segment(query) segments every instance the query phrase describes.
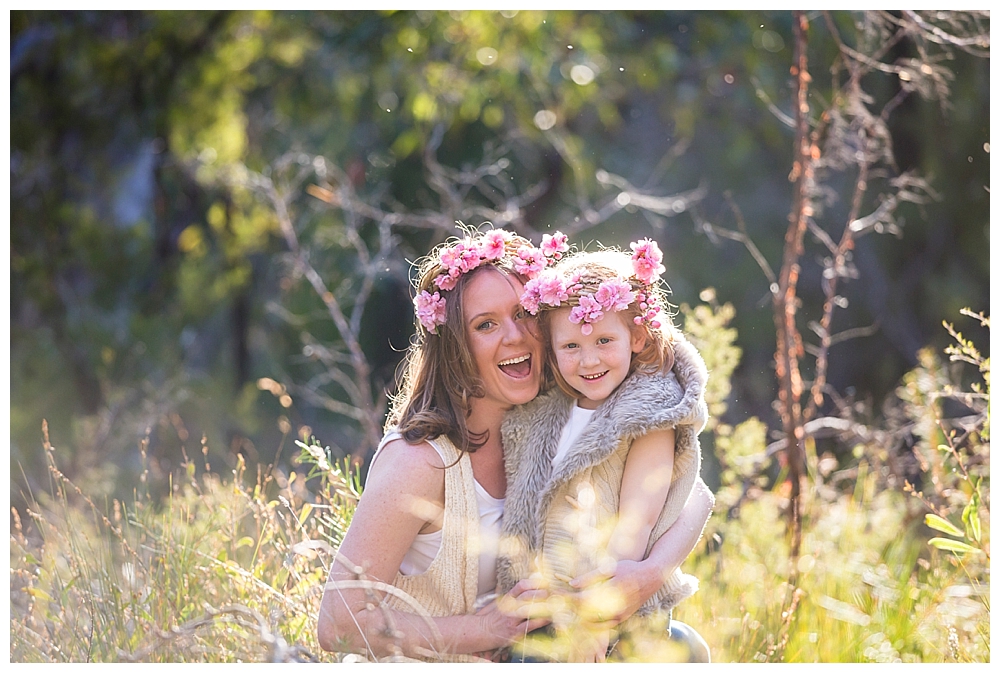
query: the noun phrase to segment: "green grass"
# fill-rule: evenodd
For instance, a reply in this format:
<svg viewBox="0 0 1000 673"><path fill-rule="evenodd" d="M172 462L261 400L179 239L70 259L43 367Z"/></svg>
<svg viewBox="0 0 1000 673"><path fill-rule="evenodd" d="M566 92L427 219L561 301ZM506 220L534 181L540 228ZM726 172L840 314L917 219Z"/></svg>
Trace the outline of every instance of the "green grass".
<svg viewBox="0 0 1000 673"><path fill-rule="evenodd" d="M333 469L313 493L304 488L306 472L276 480L256 479L251 484L240 467L227 480L186 467L158 506L138 495L132 503L98 507L55 470L53 450L46 451L53 464L52 493L37 496L26 523L15 520L11 541L11 661L21 662L143 661L148 662L220 662L337 659L316 646L315 621L331 550L348 523L356 486ZM701 580L701 590L676 610L674 616L693 625L709 640L716 661L863 662L989 661L989 603L977 582L988 576L988 566L956 562L957 556L928 547L913 497L874 488L878 477L868 472L845 492L820 488L809 502L796 589L791 588L780 491L762 491L742 505L737 519L715 514L703 543L684 567Z"/></svg>
<svg viewBox="0 0 1000 673"><path fill-rule="evenodd" d="M925 428L913 450L932 479L925 494L895 479L877 432L845 459L821 455L808 443L809 487L804 503L802 555L792 562L786 538L787 481L767 477L760 459L767 429L755 417L733 427L714 420L704 434L720 461L722 486L704 538L683 569L701 579L701 589L677 608L673 616L696 627L709 642L715 662L988 662L990 658L989 548L989 415L983 411L976 427L957 433L940 420L940 397L957 395L941 364L924 355L923 362L901 385L902 414L909 426ZM58 453L45 438L43 449L51 478L47 492L28 494L28 508L11 510L11 662L144 662L339 661L339 655L321 652L315 640L316 615L332 552L348 526L360 489L356 474L343 465L331 465L323 448L303 444L295 471L261 470L251 479L242 462L224 478L188 461L164 484L149 484L144 472L130 502L95 502L58 471ZM726 330L728 306L690 313L685 330L697 339L711 371L728 373L738 360L734 332ZM969 408L988 409L990 364L959 339L963 361L978 365L985 385L973 384ZM728 386L718 381L709 400L716 418L723 416ZM634 647L631 657L660 656L662 643L654 636ZM924 522L929 510L952 523L935 529L952 537L943 543Z"/></svg>

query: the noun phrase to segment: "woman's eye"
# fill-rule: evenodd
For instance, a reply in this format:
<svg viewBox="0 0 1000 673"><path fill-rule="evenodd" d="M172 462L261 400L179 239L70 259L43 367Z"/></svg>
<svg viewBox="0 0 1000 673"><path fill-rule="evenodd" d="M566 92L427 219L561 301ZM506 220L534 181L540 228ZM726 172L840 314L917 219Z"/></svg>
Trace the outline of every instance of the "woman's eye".
<svg viewBox="0 0 1000 673"><path fill-rule="evenodd" d="M478 325L475 329L482 331L491 328L494 324L492 320L486 320Z"/></svg>

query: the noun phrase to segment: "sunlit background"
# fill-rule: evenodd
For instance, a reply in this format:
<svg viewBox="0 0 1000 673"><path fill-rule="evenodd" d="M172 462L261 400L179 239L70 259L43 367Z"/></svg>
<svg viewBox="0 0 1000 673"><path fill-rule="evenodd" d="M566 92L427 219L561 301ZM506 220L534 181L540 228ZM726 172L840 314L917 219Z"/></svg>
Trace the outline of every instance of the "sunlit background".
<svg viewBox="0 0 1000 673"><path fill-rule="evenodd" d="M688 328L713 370L713 422L703 437L704 476L720 503L689 568L704 586L677 614L703 631L722 661L988 661L988 542L971 534L969 502L988 526L988 434L981 397L939 400L948 385L975 393L979 361L949 370L947 321L989 358L989 329L960 310L989 311L989 14L807 13L808 117L816 164L797 291L802 373L808 391L820 357L827 362L816 426L806 446L808 497L801 556L786 549L787 489L776 372L774 302L790 215L796 214L795 37L792 12L452 11L378 12L14 12L10 13L11 347L11 505L26 528L54 483L50 460L109 517L144 488L144 502L157 503L188 476L243 474L283 493L304 523L319 491L293 441L315 438L334 461L347 456L362 469L379 436L396 367L413 333L409 264L465 225L491 222L533 238L561 229L579 249L652 237L661 245L678 325ZM98 658L158 651L141 635L193 617L164 606ZM927 512L946 518L975 550L959 555L928 547ZM60 597L14 573L11 612L41 610L31 586L55 603ZM230 539L226 559L256 563L260 529ZM11 564L59 584L55 555L16 559ZM215 658L205 644L160 655L169 660L238 660L238 646ZM48 653L12 632L12 660L61 660ZM313 648L308 606L285 637ZM112 563L112 573L141 596L135 567ZM838 265L831 251L851 225L857 236ZM311 530L333 544L343 523L325 521ZM227 601L210 591L191 603L219 608ZM43 449L43 418L53 450ZM852 67L866 69L851 88ZM40 542L29 529L24 550ZM819 355L823 335L837 334Z"/></svg>

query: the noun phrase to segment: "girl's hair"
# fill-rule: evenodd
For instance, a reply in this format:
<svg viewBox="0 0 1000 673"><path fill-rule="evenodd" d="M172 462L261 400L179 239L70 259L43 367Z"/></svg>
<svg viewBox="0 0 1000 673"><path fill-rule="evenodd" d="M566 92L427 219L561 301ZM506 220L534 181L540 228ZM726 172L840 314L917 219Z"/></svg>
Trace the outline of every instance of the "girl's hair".
<svg viewBox="0 0 1000 673"><path fill-rule="evenodd" d="M512 257L506 254L499 259L493 260L459 276L453 288L446 292L445 320L431 333L417 320L416 331L401 367L398 392L391 400L391 406L386 423L386 430L394 427L411 444L446 435L461 452L473 452L488 440L488 432L474 433L467 428L467 419L471 411L471 399L485 396L482 380L471 355L466 332L463 305L464 291L471 279L481 273L499 273L523 283L525 279L515 270ZM433 281L447 271L440 260L440 250L455 244L444 243L415 264L418 270L415 292L441 292ZM532 245L527 239L513 235L508 242L508 249ZM466 243L479 241L482 235L471 229L465 239Z"/></svg>
<svg viewBox="0 0 1000 673"><path fill-rule="evenodd" d="M617 249L609 248L591 252L583 251L568 256L555 266L554 270L564 278L579 276L580 292L570 294L568 301L563 301L559 307L543 306L539 313L538 326L545 346L550 375L558 387L569 396L579 399L582 395L569 385L559 371L552 352L551 337L551 320L553 311L559 308L578 306L580 293L595 293L602 282L618 278L630 283L634 291L641 288L648 294L656 294L656 304L663 308L658 317L659 327L651 327L648 321L634 322L644 314L638 301L633 301L625 310L614 312L620 315L632 334L639 332L645 337L645 347L638 353L632 354L628 376L637 371L648 373L659 371L667 372L672 369L674 361L674 344L678 333L672 321L672 315L667 310L666 293L659 285L645 286L635 279L630 255ZM603 319L607 319L612 315L606 312Z"/></svg>

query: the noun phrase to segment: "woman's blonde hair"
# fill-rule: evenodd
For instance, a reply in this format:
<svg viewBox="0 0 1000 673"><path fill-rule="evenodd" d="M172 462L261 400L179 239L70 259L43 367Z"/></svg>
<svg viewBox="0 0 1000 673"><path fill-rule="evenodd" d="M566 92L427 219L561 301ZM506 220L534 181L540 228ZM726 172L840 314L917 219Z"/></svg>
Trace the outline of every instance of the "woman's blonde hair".
<svg viewBox="0 0 1000 673"><path fill-rule="evenodd" d="M485 396L482 380L473 360L468 343L462 299L468 283L480 273L499 273L523 283L526 279L515 270L513 254L506 254L459 276L453 287L444 294L433 281L448 271L441 263L440 250L455 245L454 240L437 247L414 265L418 268L415 296L425 291L443 293L446 298L445 318L432 334L419 320L415 321L416 331L401 367L398 392L392 399L385 429L395 428L411 444L446 435L460 451L473 452L487 441L489 433L473 433L468 429L467 419L471 411L471 400ZM526 238L511 235L507 241L507 251L513 251L523 246L534 247ZM479 241L483 235L471 229L462 241L467 245Z"/></svg>
<svg viewBox="0 0 1000 673"><path fill-rule="evenodd" d="M582 287L579 291L569 295L569 299L557 307L543 305L538 315L538 325L545 347L550 376L564 393L579 400L582 394L569 385L558 369L552 352L551 335L551 318L553 311L559 308L579 306L580 294L595 293L602 282L617 279L626 280L635 291L641 289L648 295L655 294L655 303L662 308L657 319L659 326L651 326L648 321L635 322L644 315L638 301L633 301L626 309L617 312L625 321L633 336L637 331L645 337L645 345L640 352L632 354L628 376L637 371L648 373L659 371L668 372L674 365L674 345L678 332L672 321L672 316L667 310L666 291L658 285L650 286L643 285L635 279L630 254L614 248L608 248L603 250L578 252L563 259L552 269L565 279L576 278Z"/></svg>

